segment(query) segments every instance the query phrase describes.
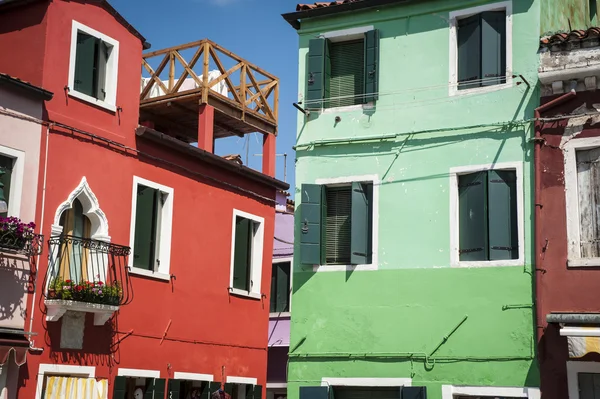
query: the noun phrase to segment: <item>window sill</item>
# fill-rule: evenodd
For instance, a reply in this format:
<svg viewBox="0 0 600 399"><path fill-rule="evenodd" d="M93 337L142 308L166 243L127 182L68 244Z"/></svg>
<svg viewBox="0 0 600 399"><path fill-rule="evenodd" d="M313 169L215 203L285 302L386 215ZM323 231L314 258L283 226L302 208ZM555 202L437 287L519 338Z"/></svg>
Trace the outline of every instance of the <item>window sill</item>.
<svg viewBox="0 0 600 399"><path fill-rule="evenodd" d="M373 271L378 270L378 264L366 264L362 265L313 265L313 272L330 272L349 271L353 272L354 271Z"/></svg>
<svg viewBox="0 0 600 399"><path fill-rule="evenodd" d="M272 312L268 314L270 318L287 318L291 317L291 312Z"/></svg>
<svg viewBox="0 0 600 399"><path fill-rule="evenodd" d="M571 258L567 260L567 266L570 267L600 267L600 258Z"/></svg>
<svg viewBox="0 0 600 399"><path fill-rule="evenodd" d="M452 265L453 267L462 268L492 267L503 267L524 266L524 261L520 259L515 259L513 260L509 260L487 261L469 261L459 262Z"/></svg>
<svg viewBox="0 0 600 399"><path fill-rule="evenodd" d="M171 279L171 275L162 273L157 272L153 272L148 270L142 269L141 268L129 267L129 274L134 275L147 277L159 280L168 281L172 280Z"/></svg>
<svg viewBox="0 0 600 399"><path fill-rule="evenodd" d="M242 290L231 287L229 287L229 291L230 295L255 299L259 301L262 297L260 293L245 291L247 290Z"/></svg>
<svg viewBox="0 0 600 399"><path fill-rule="evenodd" d="M116 110L116 106L114 105L87 95L79 92L74 89L70 89L68 93L70 97L73 97L92 104L98 107L103 108L110 111L115 114Z"/></svg>
<svg viewBox="0 0 600 399"><path fill-rule="evenodd" d="M457 82L451 83L449 95L458 97L468 95L473 95L487 93L505 89L511 87L512 87L513 79L508 77L506 83L489 86L473 88L470 89L458 90L457 86Z"/></svg>
<svg viewBox="0 0 600 399"><path fill-rule="evenodd" d="M345 112L361 111L365 109L369 110L374 109L373 104L374 103L369 103L365 104L361 104L346 106L330 108L325 108L321 109L321 113L324 114L338 113Z"/></svg>

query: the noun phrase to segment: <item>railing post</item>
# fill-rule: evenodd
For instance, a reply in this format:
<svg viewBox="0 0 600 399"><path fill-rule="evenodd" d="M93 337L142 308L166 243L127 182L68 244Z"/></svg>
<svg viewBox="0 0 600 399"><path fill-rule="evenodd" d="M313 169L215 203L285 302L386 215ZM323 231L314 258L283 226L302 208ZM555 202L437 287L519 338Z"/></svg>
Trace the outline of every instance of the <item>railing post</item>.
<svg viewBox="0 0 600 399"><path fill-rule="evenodd" d="M201 104L208 104L209 86L209 77L210 45L207 40L203 45L204 46L203 71L202 79L203 81L202 93Z"/></svg>

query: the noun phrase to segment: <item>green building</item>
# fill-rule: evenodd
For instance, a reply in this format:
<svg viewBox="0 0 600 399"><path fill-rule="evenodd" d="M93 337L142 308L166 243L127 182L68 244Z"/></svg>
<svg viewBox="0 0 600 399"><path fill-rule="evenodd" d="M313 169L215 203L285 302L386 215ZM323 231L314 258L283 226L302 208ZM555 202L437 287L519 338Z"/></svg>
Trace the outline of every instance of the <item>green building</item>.
<svg viewBox="0 0 600 399"><path fill-rule="evenodd" d="M540 398L537 366L534 299L532 119L540 98L537 83L542 7L541 0L484 1L466 0L359 0L298 6L298 11L283 15L299 33L299 108L297 140L295 254L293 280L293 312L288 373L289 399L497 398ZM547 26L558 30L558 18Z"/></svg>

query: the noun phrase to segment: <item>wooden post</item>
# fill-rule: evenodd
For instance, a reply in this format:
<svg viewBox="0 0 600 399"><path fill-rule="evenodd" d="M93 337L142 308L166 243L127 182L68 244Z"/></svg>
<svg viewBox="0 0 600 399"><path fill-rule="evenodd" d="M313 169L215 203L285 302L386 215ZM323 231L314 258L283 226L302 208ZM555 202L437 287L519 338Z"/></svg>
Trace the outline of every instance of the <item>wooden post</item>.
<svg viewBox="0 0 600 399"><path fill-rule="evenodd" d="M263 134L263 153L262 162L263 160L262 169L262 173L271 177L275 177L276 153L276 136L273 134Z"/></svg>
<svg viewBox="0 0 600 399"><path fill-rule="evenodd" d="M198 132L198 148L202 149L209 152L213 153L214 149L214 108L207 104L200 104L199 107Z"/></svg>
<svg viewBox="0 0 600 399"><path fill-rule="evenodd" d="M209 44L210 43L206 42L203 44L204 48L203 72L202 81L203 84L202 89L202 101L203 105L208 103L209 87L209 66L210 56L209 52L210 50Z"/></svg>

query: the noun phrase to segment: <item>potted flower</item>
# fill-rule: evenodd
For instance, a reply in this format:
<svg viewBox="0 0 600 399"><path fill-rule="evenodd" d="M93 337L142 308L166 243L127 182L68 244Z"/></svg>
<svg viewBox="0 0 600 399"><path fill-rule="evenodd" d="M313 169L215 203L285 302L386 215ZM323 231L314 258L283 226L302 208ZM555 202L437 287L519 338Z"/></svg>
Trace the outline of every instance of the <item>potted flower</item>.
<svg viewBox="0 0 600 399"><path fill-rule="evenodd" d="M23 250L34 234L35 224L34 222L26 223L22 222L19 218L13 217L2 217L0 220L0 247L15 250Z"/></svg>

